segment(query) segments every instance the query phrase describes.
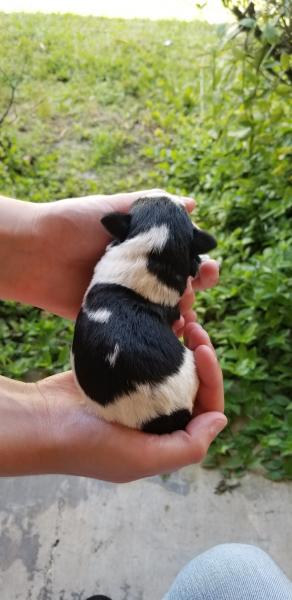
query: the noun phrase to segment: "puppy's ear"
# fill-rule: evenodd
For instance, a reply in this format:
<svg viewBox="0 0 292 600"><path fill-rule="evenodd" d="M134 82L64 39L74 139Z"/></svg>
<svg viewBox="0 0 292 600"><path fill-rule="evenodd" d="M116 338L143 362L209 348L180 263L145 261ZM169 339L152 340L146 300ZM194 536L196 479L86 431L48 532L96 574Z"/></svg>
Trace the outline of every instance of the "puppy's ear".
<svg viewBox="0 0 292 600"><path fill-rule="evenodd" d="M193 246L196 254L203 254L217 247L217 243L214 237L208 233L195 227L194 226L193 237Z"/></svg>
<svg viewBox="0 0 292 600"><path fill-rule="evenodd" d="M131 220L131 215L119 212L112 212L102 218L101 221L102 224L113 237L123 242L127 236L129 232Z"/></svg>

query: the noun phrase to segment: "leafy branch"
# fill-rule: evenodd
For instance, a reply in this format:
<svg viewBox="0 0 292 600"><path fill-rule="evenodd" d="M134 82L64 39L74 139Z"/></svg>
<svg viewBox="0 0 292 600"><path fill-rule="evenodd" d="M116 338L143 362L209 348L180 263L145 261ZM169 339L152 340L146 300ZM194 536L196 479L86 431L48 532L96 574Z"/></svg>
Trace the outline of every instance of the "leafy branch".
<svg viewBox="0 0 292 600"><path fill-rule="evenodd" d="M291 65L292 47L292 5L290 0L263 0L249 1L246 7L244 5L244 0L222 0L225 7L229 8L236 18L238 22L238 27L235 34L246 33L246 41L245 48L250 50L250 41L252 37L261 46L258 52L254 52L254 47L251 51L255 61L257 70L263 65L267 58L271 58L280 66L285 77L283 82L292 84L292 69ZM273 65L269 65L265 67L271 74L278 75Z"/></svg>
<svg viewBox="0 0 292 600"><path fill-rule="evenodd" d="M4 70L0 67L0 73L1 73L4 80L7 84L9 88L9 92L8 99L3 111L0 115L0 127L2 126L10 111L14 103L16 91L22 79L22 75L21 75L14 81L10 78Z"/></svg>

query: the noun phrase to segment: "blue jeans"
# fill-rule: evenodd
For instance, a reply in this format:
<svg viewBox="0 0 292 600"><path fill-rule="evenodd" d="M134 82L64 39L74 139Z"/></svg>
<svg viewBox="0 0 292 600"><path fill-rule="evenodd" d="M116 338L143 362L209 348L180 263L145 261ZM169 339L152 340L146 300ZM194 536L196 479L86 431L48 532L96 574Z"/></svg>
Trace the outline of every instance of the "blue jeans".
<svg viewBox="0 0 292 600"><path fill-rule="evenodd" d="M180 572L163 600L292 600L292 584L281 570L265 552L254 546L242 544L221 544L200 555L193 560Z"/></svg>

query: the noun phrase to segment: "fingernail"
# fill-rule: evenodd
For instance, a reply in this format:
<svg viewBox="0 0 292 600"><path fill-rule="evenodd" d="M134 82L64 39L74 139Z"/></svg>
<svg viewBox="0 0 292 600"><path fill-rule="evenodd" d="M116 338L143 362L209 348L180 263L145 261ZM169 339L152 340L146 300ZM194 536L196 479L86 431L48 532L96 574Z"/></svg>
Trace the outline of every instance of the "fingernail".
<svg viewBox="0 0 292 600"><path fill-rule="evenodd" d="M187 292L193 292L192 285L192 277L189 277L187 281L187 288L185 288L189 291Z"/></svg>
<svg viewBox="0 0 292 600"><path fill-rule="evenodd" d="M214 422L211 427L212 434L214 437L218 435L226 426L228 422L226 417L223 419L219 419Z"/></svg>

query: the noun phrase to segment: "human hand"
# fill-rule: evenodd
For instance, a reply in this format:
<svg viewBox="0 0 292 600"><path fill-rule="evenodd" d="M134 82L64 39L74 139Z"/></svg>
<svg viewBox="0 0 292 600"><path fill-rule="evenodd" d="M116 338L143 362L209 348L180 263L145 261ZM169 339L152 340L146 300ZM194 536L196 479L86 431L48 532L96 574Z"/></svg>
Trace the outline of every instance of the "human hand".
<svg viewBox="0 0 292 600"><path fill-rule="evenodd" d="M214 287L217 283L219 278L219 265L217 261L209 259L200 264L198 275L194 278L190 277L188 278L187 287L181 299L179 304L181 316L173 325L173 331L178 337L182 336L188 324L196 322L196 314L192 307L193 307L195 300L195 291L203 290Z"/></svg>
<svg viewBox="0 0 292 600"><path fill-rule="evenodd" d="M163 193L163 190L145 190L131 193L68 199L54 202L36 205L38 213L36 229L40 247L36 254L38 258L36 284L31 292L32 297L29 302L56 314L69 318L75 318L79 310L83 296L91 278L94 266L103 254L111 238L101 223L101 218L108 213L116 210L128 212L132 203L144 194ZM187 210L191 212L195 205L194 199L186 198L181 198Z"/></svg>
<svg viewBox="0 0 292 600"><path fill-rule="evenodd" d="M94 196L70 199L41 204L21 201L0 197L0 254L1 264L0 297L34 305L64 317L75 318L78 312L85 291L91 278L94 266L105 250L110 238L100 221L105 214L113 210L127 211L135 200L144 194L163 193L160 189L107 196ZM210 261L211 280L204 272L208 270L207 264L201 265L199 276L196 280L196 286L210 287L218 276L218 268L215 261ZM181 198L189 212L195 207L195 201L189 198Z"/></svg>
<svg viewBox="0 0 292 600"><path fill-rule="evenodd" d="M194 417L185 430L159 436L142 432L106 422L86 410L81 402L80 393L75 384L72 372L68 372L47 378L35 384L39 393L38 406L44 422L42 430L48 432L54 452L50 454L50 463L46 472L80 475L115 482L126 482L149 476L173 471L189 464L200 462L205 456L210 444L216 436L225 426L227 421L223 414L224 399L222 373L207 333L198 324L190 323L185 327L185 342L194 353L200 383L195 404Z"/></svg>

